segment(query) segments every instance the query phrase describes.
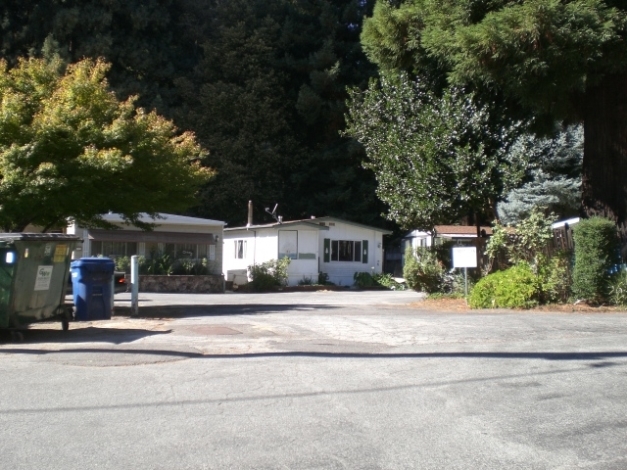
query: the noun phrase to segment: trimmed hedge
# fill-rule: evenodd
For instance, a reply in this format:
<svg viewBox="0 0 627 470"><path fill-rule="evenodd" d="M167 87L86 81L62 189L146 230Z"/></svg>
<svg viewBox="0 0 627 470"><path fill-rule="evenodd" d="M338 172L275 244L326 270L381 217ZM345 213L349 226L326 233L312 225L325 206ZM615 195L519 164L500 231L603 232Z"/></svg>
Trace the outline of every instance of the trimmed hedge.
<svg viewBox="0 0 627 470"><path fill-rule="evenodd" d="M608 282L611 268L615 261L617 245L617 235L615 223L602 217L593 217L589 219L581 220L574 228L573 238L575 249L575 259L572 289L573 295L578 299L596 303L604 302L608 295Z"/></svg>
<svg viewBox="0 0 627 470"><path fill-rule="evenodd" d="M469 302L471 308L530 308L536 306L539 302L541 287L539 279L532 271L529 265L525 263L521 263L506 270L493 273L481 279L472 290Z"/></svg>

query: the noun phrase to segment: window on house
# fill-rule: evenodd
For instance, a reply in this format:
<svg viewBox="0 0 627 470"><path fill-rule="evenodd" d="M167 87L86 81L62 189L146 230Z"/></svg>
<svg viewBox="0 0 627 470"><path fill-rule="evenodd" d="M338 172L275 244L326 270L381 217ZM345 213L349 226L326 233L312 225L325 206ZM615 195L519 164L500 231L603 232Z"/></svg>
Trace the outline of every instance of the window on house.
<svg viewBox="0 0 627 470"><path fill-rule="evenodd" d="M236 259L244 259L246 256L246 241L244 240L234 240L235 256Z"/></svg>
<svg viewBox="0 0 627 470"><path fill-rule="evenodd" d="M331 240L331 261L344 261L353 262L351 261L361 262L361 251L362 243L359 241L337 240Z"/></svg>
<svg viewBox="0 0 627 470"><path fill-rule="evenodd" d="M119 242L97 241L91 241L91 256L103 256L113 258L128 256L129 257L137 254L137 243L133 242Z"/></svg>

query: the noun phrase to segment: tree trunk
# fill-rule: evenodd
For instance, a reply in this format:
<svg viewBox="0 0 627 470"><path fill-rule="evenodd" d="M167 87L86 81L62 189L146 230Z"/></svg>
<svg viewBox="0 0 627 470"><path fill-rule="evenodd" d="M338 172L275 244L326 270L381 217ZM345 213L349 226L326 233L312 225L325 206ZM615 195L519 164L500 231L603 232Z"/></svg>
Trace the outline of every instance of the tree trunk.
<svg viewBox="0 0 627 470"><path fill-rule="evenodd" d="M582 185L582 206L586 216L603 216L615 221L623 238L627 236L627 74L606 76L597 86L586 89L584 120L584 151Z"/></svg>

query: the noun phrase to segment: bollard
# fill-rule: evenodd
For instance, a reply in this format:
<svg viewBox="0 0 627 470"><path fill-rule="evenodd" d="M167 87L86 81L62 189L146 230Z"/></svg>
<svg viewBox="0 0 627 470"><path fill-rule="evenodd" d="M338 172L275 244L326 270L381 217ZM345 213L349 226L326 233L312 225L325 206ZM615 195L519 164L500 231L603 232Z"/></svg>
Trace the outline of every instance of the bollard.
<svg viewBox="0 0 627 470"><path fill-rule="evenodd" d="M134 254L131 258L131 317L139 317L138 306L138 299L139 279L139 275L138 256Z"/></svg>

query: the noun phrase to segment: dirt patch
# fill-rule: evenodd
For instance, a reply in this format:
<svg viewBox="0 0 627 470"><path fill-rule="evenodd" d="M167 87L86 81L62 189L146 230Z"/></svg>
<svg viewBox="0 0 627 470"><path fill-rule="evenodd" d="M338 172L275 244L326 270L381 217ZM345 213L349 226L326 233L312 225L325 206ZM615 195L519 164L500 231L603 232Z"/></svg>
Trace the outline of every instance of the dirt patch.
<svg viewBox="0 0 627 470"><path fill-rule="evenodd" d="M539 306L532 309L525 310L521 309L510 309L510 311L546 312L559 313L625 313L627 311L624 307L610 306L594 306L583 303L577 304L552 304ZM423 301L414 303L411 306L417 309L439 312L452 312L465 313L478 311L470 308L465 299L442 298L430 299L428 298ZM485 310L488 311L502 311L505 309Z"/></svg>

